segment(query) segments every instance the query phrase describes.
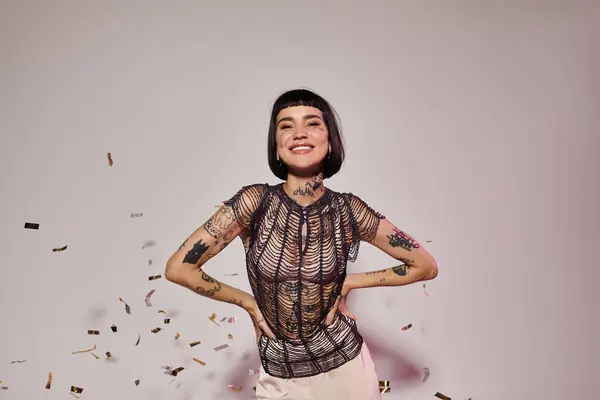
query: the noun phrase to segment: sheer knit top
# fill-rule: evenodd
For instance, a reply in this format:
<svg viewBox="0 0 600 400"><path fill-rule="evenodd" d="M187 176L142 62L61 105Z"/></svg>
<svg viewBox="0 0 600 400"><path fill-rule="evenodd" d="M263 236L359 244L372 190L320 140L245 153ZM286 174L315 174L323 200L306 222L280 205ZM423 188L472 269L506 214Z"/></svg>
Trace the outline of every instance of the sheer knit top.
<svg viewBox="0 0 600 400"><path fill-rule="evenodd" d="M347 261L355 262L361 241L371 241L375 236L381 219L386 218L372 209L358 197L350 193L339 193L326 188L322 196L309 206L302 206L286 193L282 183L277 185L259 184L245 186L224 204L231 206L239 224L251 234L244 244L247 273L253 294L266 322L275 335L276 339L261 335L258 345L261 363L267 374L284 379L311 376L337 368L360 354L363 340L356 327L356 322L338 311L331 326L324 326L325 319L341 290L346 274Z"/></svg>

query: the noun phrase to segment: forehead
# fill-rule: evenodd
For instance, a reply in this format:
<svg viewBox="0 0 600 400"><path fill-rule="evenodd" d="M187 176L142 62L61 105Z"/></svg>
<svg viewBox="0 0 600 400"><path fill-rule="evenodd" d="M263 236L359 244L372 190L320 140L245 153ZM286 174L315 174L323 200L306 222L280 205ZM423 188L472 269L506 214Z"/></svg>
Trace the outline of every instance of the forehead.
<svg viewBox="0 0 600 400"><path fill-rule="evenodd" d="M282 118L302 119L306 116L311 115L316 115L322 118L323 117L322 112L318 109L313 107L307 106L293 106L284 109L280 111L276 118L276 122L279 122Z"/></svg>

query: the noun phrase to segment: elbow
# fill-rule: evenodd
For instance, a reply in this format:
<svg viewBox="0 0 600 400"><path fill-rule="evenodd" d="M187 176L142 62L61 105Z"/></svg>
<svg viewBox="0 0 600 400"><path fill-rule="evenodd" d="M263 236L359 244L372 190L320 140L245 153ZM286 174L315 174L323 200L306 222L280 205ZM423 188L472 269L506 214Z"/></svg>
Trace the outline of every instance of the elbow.
<svg viewBox="0 0 600 400"><path fill-rule="evenodd" d="M425 277L423 280L431 280L436 278L438 274L438 267L436 262L432 261L425 269L426 272Z"/></svg>
<svg viewBox="0 0 600 400"><path fill-rule="evenodd" d="M165 268L165 279L166 279L171 282L179 284L181 280L181 277L180 266L175 265L171 263L167 263L166 267Z"/></svg>

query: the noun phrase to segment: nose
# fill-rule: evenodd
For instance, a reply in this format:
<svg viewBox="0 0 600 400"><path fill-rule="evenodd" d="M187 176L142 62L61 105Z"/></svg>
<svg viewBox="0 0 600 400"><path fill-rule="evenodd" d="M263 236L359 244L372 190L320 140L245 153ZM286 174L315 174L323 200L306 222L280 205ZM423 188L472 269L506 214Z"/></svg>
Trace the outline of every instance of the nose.
<svg viewBox="0 0 600 400"><path fill-rule="evenodd" d="M307 132L303 129L298 129L294 131L293 137L294 139L301 138L305 138L308 136Z"/></svg>

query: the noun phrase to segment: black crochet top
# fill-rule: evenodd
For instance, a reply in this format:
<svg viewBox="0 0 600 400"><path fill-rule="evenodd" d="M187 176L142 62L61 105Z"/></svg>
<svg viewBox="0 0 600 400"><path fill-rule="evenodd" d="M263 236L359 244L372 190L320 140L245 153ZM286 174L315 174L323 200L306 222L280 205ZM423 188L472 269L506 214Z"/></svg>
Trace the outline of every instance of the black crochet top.
<svg viewBox="0 0 600 400"><path fill-rule="evenodd" d="M317 201L307 206L301 206L285 192L282 183L277 185L255 184L243 187L224 204L231 206L240 225L250 231L250 239L244 242L247 272L253 294L266 322L278 339L271 339L262 334L258 344L261 363L266 373L279 378L294 378L311 376L337 368L360 354L363 339L357 330L355 321L338 312L330 327L323 324L340 291L345 278L347 261L355 262L361 241L370 241L374 238L383 215L377 213L358 197L350 193L340 193L327 189Z"/></svg>

